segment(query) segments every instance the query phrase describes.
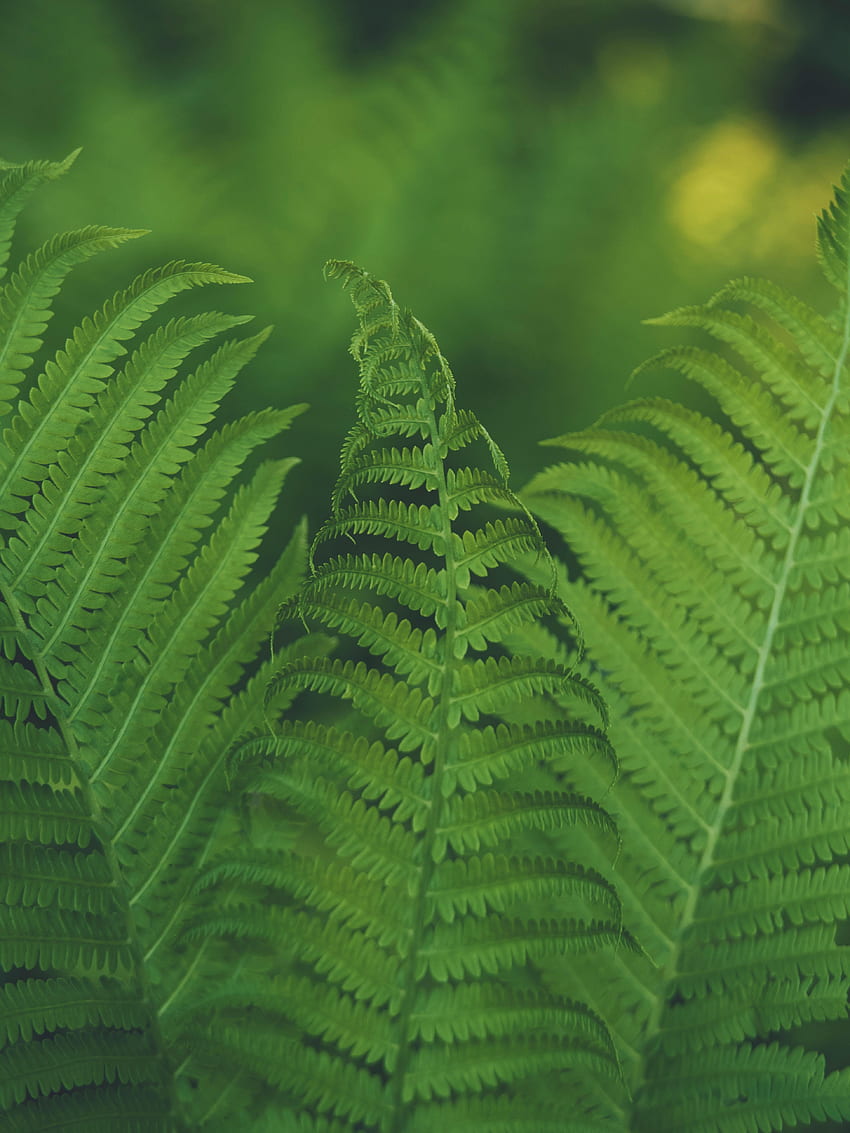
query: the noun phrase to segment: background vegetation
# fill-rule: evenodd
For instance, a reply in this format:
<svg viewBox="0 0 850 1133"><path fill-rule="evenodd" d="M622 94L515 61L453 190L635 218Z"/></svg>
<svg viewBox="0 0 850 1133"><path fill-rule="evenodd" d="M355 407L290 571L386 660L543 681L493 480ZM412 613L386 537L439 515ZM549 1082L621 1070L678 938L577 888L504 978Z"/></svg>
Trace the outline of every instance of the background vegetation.
<svg viewBox="0 0 850 1133"><path fill-rule="evenodd" d="M84 150L73 173L26 213L30 240L88 222L151 228L153 236L78 274L75 314L105 298L104 273L112 269L116 286L138 268L178 256L212 260L257 280L236 302L278 328L227 406L233 418L249 407L306 400L314 406L280 445L304 458L293 478L277 548L298 513L308 510L313 528L326 511L340 440L350 420L353 368L342 355L351 319L345 300L322 282L321 265L328 256L352 258L380 277L435 330L459 377L462 403L474 406L511 458L517 486L543 463L537 440L585 424L622 397L626 376L660 341L639 321L675 305L702 300L732 274L767 274L814 301L821 286L811 256L813 221L850 151L850 26L842 0L411 0L147 0L32 0L3 8L5 123L0 129L0 157L60 157L79 144Z"/></svg>

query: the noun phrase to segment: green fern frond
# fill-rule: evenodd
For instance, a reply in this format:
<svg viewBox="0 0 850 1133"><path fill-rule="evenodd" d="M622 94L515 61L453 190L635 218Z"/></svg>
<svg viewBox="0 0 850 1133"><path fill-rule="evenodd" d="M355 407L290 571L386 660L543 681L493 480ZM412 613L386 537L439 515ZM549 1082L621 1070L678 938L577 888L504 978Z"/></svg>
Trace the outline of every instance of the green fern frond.
<svg viewBox="0 0 850 1133"><path fill-rule="evenodd" d="M846 208L850 169L817 230L820 260L840 296L836 318L825 319L771 283L745 278L726 287L706 305L673 312L656 324L701 328L717 339L723 353L692 346L667 350L649 364L669 365L706 390L719 406L718 420L660 398L644 398L605 415L597 427L551 440L573 456L535 476L522 496L538 517L558 529L580 561L580 576L570 581L561 569L562 593L586 630L590 667L612 709L612 734L625 772L609 802L623 836L616 876L628 924L655 962L655 968L621 950L572 967L551 964L548 980L563 993L585 998L611 1025L634 1098L604 1087L596 1096L612 1127L632 1130L771 1131L829 1121L842 1130L850 1120L850 1079L844 1038L828 1063L815 1047L828 1045L809 1024L846 1019L850 969L846 943L850 709L848 629L848 352L850 348L850 242ZM598 792L603 773L590 762L563 770L569 787Z"/></svg>
<svg viewBox="0 0 850 1133"><path fill-rule="evenodd" d="M0 646L0 863L0 1040L2 1124L11 1129L71 1128L170 1131L195 1123L215 1104L222 1119L255 1101L259 1086L228 1063L194 1065L179 1025L235 960L219 944L187 950L180 933L212 903L224 908L235 899L231 878L203 894L194 888L203 866L244 843L243 818L227 800L225 756L245 724L256 729L280 710L263 702L273 662L256 663L277 609L295 591L306 559L306 532L302 523L269 576L246 599L240 596L292 460L262 463L250 484L232 491L234 480L255 448L287 427L304 406L251 414L204 439L222 399L267 334L225 344L187 376L180 376L188 355L248 320L215 313L173 319L136 342L141 329L168 299L193 286L244 280L210 265L178 262L144 273L73 331L62 348L30 378L53 299L70 267L139 233L90 228L52 240L8 276L0 293L0 395L8 401L0 448ZM15 217L30 190L64 172L67 162L0 169L0 249L6 254ZM238 962L256 966L257 956L245 952Z"/></svg>
<svg viewBox="0 0 850 1133"><path fill-rule="evenodd" d="M7 274L7 264L17 220L29 197L44 183L60 178L71 166L81 151L77 149L61 162L37 161L21 164L10 163L0 160L0 242L0 280Z"/></svg>
<svg viewBox="0 0 850 1133"><path fill-rule="evenodd" d="M0 303L0 318L3 322L4 332L0 348L0 369L5 375L4 398L0 406L0 416L12 410L11 400L16 392L13 376L16 371L22 375L32 363L30 351L37 348L50 315L50 301L58 292L67 273L75 266L102 250L118 246L125 241L144 234L143 230L137 231L90 227L55 238L27 260L4 289Z"/></svg>
<svg viewBox="0 0 850 1133"><path fill-rule="evenodd" d="M0 1019L0 1054L4 1071L0 1107L10 1128L37 1128L31 1102L62 1090L73 1100L75 1089L99 1090L117 1081L134 1087L133 1103L164 1131L172 1100L169 1070L159 1038L155 1013L145 993L142 969L125 898L115 882L114 860L77 762L74 740L59 719L44 711L34 726L29 692L17 699L7 690L3 711L16 723L4 726L6 742L0 786L0 821L5 880L2 891L3 931L0 941ZM9 666L41 685L51 705L57 705L40 658L22 651ZM4 598L4 619L19 621L21 644L29 644L24 625ZM89 1112L93 1123L104 1113L99 1102ZM43 774L46 767L64 764L61 774ZM42 772L30 778L31 766ZM55 1116L66 1111L50 1106Z"/></svg>
<svg viewBox="0 0 850 1133"><path fill-rule="evenodd" d="M334 261L325 269L349 290L360 322L350 350L359 364L358 420L345 441L330 517L313 541L311 576L280 617L324 627L350 642L354 656L330 659L298 652L272 677L266 697L309 692L331 706L324 723L292 722L234 748L229 767L251 798L260 797L286 817L288 845L256 864L250 853L213 864L202 886L226 877L255 888L257 905L225 914L213 909L194 923L186 940L255 935L275 948L285 977L262 1008L302 1040L296 1049L288 1042L266 1069L261 1048L234 1047L234 1055L283 1088L302 1128L409 1133L427 1110L435 1126L461 1130L464 1098L487 1102L494 1127L525 1115L525 1128L546 1129L552 1098L570 1107L569 1072L618 1077L617 1057L599 1017L586 1006L538 987L535 963L549 957L635 947L621 925L618 896L600 872L552 855L549 833L601 827L616 852L617 829L592 793L524 790L522 770L592 747L614 779L617 763L601 729L578 720L553 723L533 710L546 694L588 696L583 681L561 662L504 654L499 643L514 629L565 611L547 586L498 580L515 554L526 550L548 561L537 526L508 489L505 458L473 414L455 409L455 380L430 331L395 303L387 286L349 263ZM363 551L338 555L334 543L365 539ZM463 465L477 442L484 467ZM501 518L486 508L510 505L518 515ZM585 1128L562 1113L560 1129Z"/></svg>

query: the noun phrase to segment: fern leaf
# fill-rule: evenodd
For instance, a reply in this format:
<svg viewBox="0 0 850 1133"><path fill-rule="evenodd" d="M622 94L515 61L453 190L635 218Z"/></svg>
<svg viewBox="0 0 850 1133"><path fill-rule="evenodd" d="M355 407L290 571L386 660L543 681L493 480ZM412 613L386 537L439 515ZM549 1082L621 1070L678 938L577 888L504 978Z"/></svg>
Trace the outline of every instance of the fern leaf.
<svg viewBox="0 0 850 1133"><path fill-rule="evenodd" d="M60 178L72 165L79 153L79 148L61 162L35 161L23 164L16 164L0 161L0 237L0 280L4 277L17 218L31 195L44 183Z"/></svg>
<svg viewBox="0 0 850 1133"><path fill-rule="evenodd" d="M112 373L115 359L126 351L122 344L169 298L190 287L212 282L239 282L245 279L206 264L188 264L177 261L161 269L153 269L138 277L130 287L115 296L91 319L86 319L66 342L66 346L50 361L27 399L12 417L3 435L5 484L0 506L15 511L16 500L29 498L35 484L40 484L64 438L83 424L88 410Z"/></svg>
<svg viewBox="0 0 850 1133"><path fill-rule="evenodd" d="M291 461L266 462L248 487L230 490L252 450L287 427L304 407L250 414L201 442L225 394L266 335L224 344L187 377L179 376L189 355L247 319L214 313L172 319L134 346L133 339L166 301L190 287L243 279L207 265L178 262L144 273L78 327L33 379L24 372L39 350L51 300L71 266L134 233L91 228L51 241L9 276L0 301L1 394L15 399L0 441L0 843L0 1048L4 1071L0 1113L9 1129L171 1130L189 1127L215 1106L221 1119L256 1105L266 1086L227 1063L193 1063L177 1018L189 1019L235 958L219 945L186 951L179 934L212 903L224 909L238 897L230 878L202 893L195 886L202 867L244 843L241 814L228 799L225 757L242 727L258 728L279 706L264 707L265 689L274 666L256 660L276 611L297 589L307 551L302 524L269 577L245 599L241 593ZM65 166L0 167L0 251L27 193ZM208 1047L216 1047L216 1018L207 1016ZM245 951L239 962L262 969L257 954ZM319 634L311 652L327 652L328 640Z"/></svg>
<svg viewBox="0 0 850 1133"><path fill-rule="evenodd" d="M585 998L610 1022L633 1096L603 1086L599 1102L613 1127L634 1130L770 1131L831 1121L843 1129L850 1119L849 1070L827 1068L816 1031L799 1029L821 1019L846 1021L850 966L842 927L848 917L846 872L850 655L847 649L847 359L850 342L850 242L847 227L848 172L819 225L819 253L826 275L841 294L837 320L826 320L773 284L747 278L728 285L706 306L678 311L654 323L702 328L722 343L724 355L699 347L672 348L657 358L704 388L719 407L718 421L663 399L645 398L605 415L597 427L552 440L573 455L533 479L522 496L536 515L560 530L581 563L579 578L559 570L563 594L586 630L589 666L612 707L612 735L625 770L611 806L621 830L623 850L617 873L627 924L654 959L654 967L619 950L583 967L551 964L547 978L561 993ZM602 770L588 761L564 772L571 789L599 790ZM845 1042L829 1055L846 1064ZM527 561L529 578L539 578L543 568ZM744 314L729 305L744 302L756 313Z"/></svg>
<svg viewBox="0 0 850 1133"><path fill-rule="evenodd" d="M118 595L113 595L106 605L109 615L90 627L85 640L94 664L78 676L75 670L68 673L68 681L74 688L73 704L68 715L96 726L102 707L101 698L111 693L110 672L135 655L141 633L150 627L173 583L180 579L227 488L253 449L288 425L294 414L283 411L265 411L226 426L201 448L173 482L159 511L151 518L150 537L134 550L137 571Z"/></svg>
<svg viewBox="0 0 850 1133"><path fill-rule="evenodd" d="M104 249L118 246L125 241L146 234L141 230L137 231L91 227L55 238L28 259L0 292L0 318L3 324L3 335L0 341L0 388L3 392L0 404L0 416L9 413L21 378L32 362L32 350L37 347L50 316L50 300L54 297L71 268Z"/></svg>
<svg viewBox="0 0 850 1133"><path fill-rule="evenodd" d="M69 539L74 537L93 508L110 476L119 471L128 454L133 437L142 429L163 386L173 377L187 353L221 332L243 323L244 319L212 314L174 321L154 335L134 353L124 372L116 376L89 415L85 425L49 469L47 477L41 484L41 493L50 497L52 507L41 506L29 509L15 539L9 541L8 556L11 588L25 593L36 588L39 578L67 552Z"/></svg>
<svg viewBox="0 0 850 1133"><path fill-rule="evenodd" d="M400 1133L416 1128L422 1107L440 1124L464 1098L490 1099L493 1111L543 1117L569 1069L618 1078L617 1058L599 1018L584 1005L537 988L535 963L548 957L634 947L621 925L619 899L600 872L545 853L549 832L602 826L616 851L616 829L596 798L568 790L523 792L514 776L526 765L569 756L574 744L596 746L613 776L617 764L601 730L578 720L555 727L532 707L548 694L586 696L582 681L560 662L495 655L492 647L515 628L564 610L546 586L507 583L506 565L520 550L547 555L535 523L506 487L507 467L501 452L473 415L454 409L454 378L430 331L395 303L386 285L346 262L327 265L351 294L360 323L350 349L360 368L357 421L344 443L331 516L313 540L311 576L281 616L325 627L352 643L353 656L329 659L296 651L269 684L268 700L308 692L329 705L328 723L288 722L269 735L251 736L231 755L230 770L248 793L289 819L283 846L258 869L247 856L210 865L209 884L223 875L253 885L260 907L229 917L212 908L187 930L186 941L253 934L275 948L286 977L264 1010L302 1040L269 1069L260 1050L233 1049L281 1087L307 1129L332 1120L340 1129ZM360 537L365 550L340 555L335 543ZM485 467L463 466L477 441ZM530 717L520 725L500 721L521 707ZM487 512L496 503L520 513L503 519ZM472 573L485 582L470 591Z"/></svg>
<svg viewBox="0 0 850 1133"><path fill-rule="evenodd" d="M37 728L23 722L8 731L13 745L20 736L30 748L67 765L59 782L28 782L29 760L13 746L4 759L0 829L5 881L2 896L4 930L0 942L0 967L3 971L0 1043L4 1069L0 1108L15 1129L30 1100L77 1087L108 1088L112 1082L144 1086L134 1101L155 1127L165 1129L165 1114L170 1105L168 1070L157 1036L155 1016L143 992L141 963L125 901L115 883L114 864L90 802L88 787L74 762L73 741L59 719L48 711ZM37 656L20 656L10 667L21 669L48 690L45 670ZM5 715L20 718L26 712L14 711L6 696ZM4 602L4 613L12 621L15 610ZM20 623L20 643L28 642ZM52 690L47 699L55 706Z"/></svg>

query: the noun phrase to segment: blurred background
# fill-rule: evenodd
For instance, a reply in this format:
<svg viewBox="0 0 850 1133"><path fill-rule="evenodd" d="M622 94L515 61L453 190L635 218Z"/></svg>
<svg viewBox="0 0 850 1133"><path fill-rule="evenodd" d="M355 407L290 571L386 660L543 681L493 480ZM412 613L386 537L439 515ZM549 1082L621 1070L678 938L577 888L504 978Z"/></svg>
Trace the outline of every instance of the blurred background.
<svg viewBox="0 0 850 1133"><path fill-rule="evenodd" d="M64 228L91 222L151 228L153 235L77 271L67 313L77 318L144 267L178 257L210 260L255 279L252 287L201 294L196 306L252 312L277 330L227 402L230 416L265 405L309 401L312 406L277 447L304 460L289 481L278 548L295 518L306 510L313 526L325 516L342 437L351 422L355 372L346 350L353 323L349 301L320 272L327 257L351 258L378 276L435 332L458 377L460 402L474 408L507 453L517 487L548 460L539 439L589 424L605 409L622 401L629 370L674 338L640 320L707 297L731 275L767 274L816 303L830 302L813 257L814 221L850 153L850 11L843 0L224 0L31 0L3 4L1 158L60 158L79 145L84 151L66 179L42 192L27 212L18 252ZM659 375L650 388L661 393L674 382Z"/></svg>

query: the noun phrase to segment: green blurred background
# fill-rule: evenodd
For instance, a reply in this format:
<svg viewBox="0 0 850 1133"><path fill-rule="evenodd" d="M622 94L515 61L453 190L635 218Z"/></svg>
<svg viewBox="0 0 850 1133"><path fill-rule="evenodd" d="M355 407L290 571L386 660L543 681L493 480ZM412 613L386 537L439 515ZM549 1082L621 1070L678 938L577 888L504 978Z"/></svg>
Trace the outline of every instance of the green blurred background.
<svg viewBox="0 0 850 1133"><path fill-rule="evenodd" d="M814 218L850 153L850 4L841 0L328 0L30 0L2 6L2 83L6 113L0 129L0 156L8 160L60 157L79 145L84 149L72 172L28 209L19 251L59 230L91 222L152 228L152 236L79 271L64 313L78 317L140 269L176 257L208 259L254 278L253 287L201 295L197 306L252 312L277 330L227 403L230 416L267 404L312 403L277 451L302 456L282 509L279 545L292 521L306 510L314 527L326 510L341 438L351 421L355 371L345 352L353 323L348 301L320 273L326 257L350 258L391 283L397 298L433 329L456 372L461 402L474 408L506 450L519 486L547 460L536 441L585 424L622 399L631 367L672 340L640 320L704 298L733 274L767 274L817 303L828 301L813 258ZM674 385L662 376L650 388L663 392Z"/></svg>

